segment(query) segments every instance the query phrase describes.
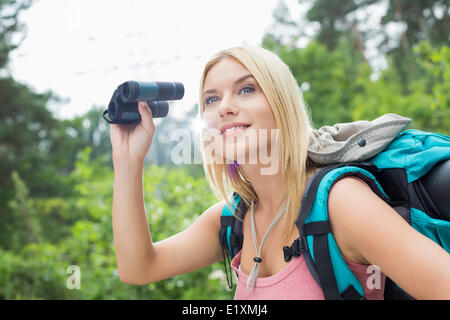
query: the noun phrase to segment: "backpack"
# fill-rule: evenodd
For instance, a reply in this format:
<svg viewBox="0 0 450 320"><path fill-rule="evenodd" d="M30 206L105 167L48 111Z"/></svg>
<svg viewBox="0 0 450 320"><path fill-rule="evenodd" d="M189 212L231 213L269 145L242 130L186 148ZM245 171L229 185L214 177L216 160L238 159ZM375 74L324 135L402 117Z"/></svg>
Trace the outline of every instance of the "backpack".
<svg viewBox="0 0 450 320"><path fill-rule="evenodd" d="M412 129L402 132L379 153L365 161L336 163L318 169L307 183L296 223L300 236L288 247L283 248L285 261L289 261L294 256L303 255L310 272L323 291L325 299L343 300L364 299L363 286L348 267L338 248L329 224L327 203L328 193L334 183L347 176L355 176L365 181L378 196L387 203L416 230L431 239L450 253L450 202L447 198L450 193L450 136ZM231 290L232 284L229 263L242 247L243 238L242 231L242 222L233 215L239 213L242 219L247 209L239 194L233 192L232 207L225 206L222 212L219 239L223 249L225 272ZM384 299L414 299L386 276Z"/></svg>

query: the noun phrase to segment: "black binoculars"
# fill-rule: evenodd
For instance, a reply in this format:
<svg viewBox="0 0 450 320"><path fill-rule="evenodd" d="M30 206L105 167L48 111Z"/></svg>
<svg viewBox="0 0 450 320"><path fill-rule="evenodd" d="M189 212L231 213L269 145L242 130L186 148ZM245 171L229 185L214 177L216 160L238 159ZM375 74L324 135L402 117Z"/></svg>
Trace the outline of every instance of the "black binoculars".
<svg viewBox="0 0 450 320"><path fill-rule="evenodd" d="M176 82L147 82L127 81L117 87L108 105L108 109L103 112L103 117L107 122L115 124L131 124L140 123L141 119L138 109L138 101L146 101L152 112L153 118L167 117L169 106L167 100L179 100L183 98L184 94L184 87L182 83ZM108 113L109 120L104 116Z"/></svg>

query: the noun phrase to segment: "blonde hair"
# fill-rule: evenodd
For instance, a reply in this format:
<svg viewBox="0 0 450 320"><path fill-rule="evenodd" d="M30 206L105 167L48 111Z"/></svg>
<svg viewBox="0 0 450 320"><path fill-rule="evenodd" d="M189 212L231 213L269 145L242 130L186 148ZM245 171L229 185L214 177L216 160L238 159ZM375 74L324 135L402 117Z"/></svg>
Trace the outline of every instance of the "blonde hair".
<svg viewBox="0 0 450 320"><path fill-rule="evenodd" d="M202 117L204 106L202 96L205 78L210 69L217 63L225 58L233 58L239 62L252 74L259 85L270 105L274 116L276 126L279 131L279 167L286 182L286 190L282 203L287 202L287 229L286 238L294 232L295 225L306 184L316 168L307 156L307 151L310 133L313 129L309 111L304 101L299 87L289 67L275 54L263 48L257 47L240 46L224 50L217 53L207 62L201 77L200 86L199 113ZM211 155L205 152L205 142L202 137L202 148L203 166L207 180L215 196L220 200L225 200L226 205L231 209L232 193L236 191L249 209L251 200L258 202L257 194L239 166L234 176L230 174L230 165L225 162L217 163L210 161ZM239 218L239 212L236 216Z"/></svg>

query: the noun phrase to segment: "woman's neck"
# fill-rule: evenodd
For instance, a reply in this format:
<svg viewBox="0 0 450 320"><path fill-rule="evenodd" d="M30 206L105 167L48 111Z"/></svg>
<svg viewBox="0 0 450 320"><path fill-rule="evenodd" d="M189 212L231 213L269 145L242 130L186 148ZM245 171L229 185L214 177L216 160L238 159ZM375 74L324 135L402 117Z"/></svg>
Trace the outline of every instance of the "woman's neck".
<svg viewBox="0 0 450 320"><path fill-rule="evenodd" d="M259 164L242 164L240 165L246 177L250 182L258 197L258 202L256 207L259 213L275 216L281 208L283 197L286 192L287 183L280 169L276 170L276 172L271 172L271 174L264 174L264 167Z"/></svg>

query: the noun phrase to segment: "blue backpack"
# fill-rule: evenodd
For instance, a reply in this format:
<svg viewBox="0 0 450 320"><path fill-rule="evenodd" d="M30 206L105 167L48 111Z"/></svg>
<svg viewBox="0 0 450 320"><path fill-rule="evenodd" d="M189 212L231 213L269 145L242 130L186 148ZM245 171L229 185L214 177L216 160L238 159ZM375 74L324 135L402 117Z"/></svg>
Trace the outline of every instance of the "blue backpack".
<svg viewBox="0 0 450 320"><path fill-rule="evenodd" d="M285 261L289 261L291 257L303 255L310 272L323 291L325 299L365 299L363 287L347 265L334 239L328 219L328 209L327 202L329 190L339 180L347 176L355 176L365 181L377 195L387 203L416 230L434 241L450 253L450 189L450 137L440 134L411 129L400 133L382 152L363 162L349 162L332 164L317 170L307 184L296 223L300 236L288 247L283 248ZM228 284L232 289L232 282L229 263L242 247L243 238L242 231L242 222L234 216L233 212L243 218L247 208L236 191L233 195L232 209L225 206L222 212L219 236L224 256L224 263ZM384 299L414 299L387 277L384 294Z"/></svg>

